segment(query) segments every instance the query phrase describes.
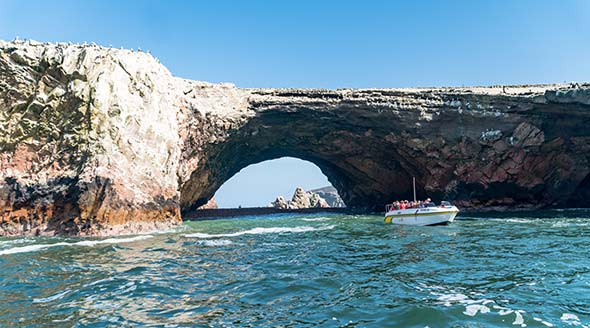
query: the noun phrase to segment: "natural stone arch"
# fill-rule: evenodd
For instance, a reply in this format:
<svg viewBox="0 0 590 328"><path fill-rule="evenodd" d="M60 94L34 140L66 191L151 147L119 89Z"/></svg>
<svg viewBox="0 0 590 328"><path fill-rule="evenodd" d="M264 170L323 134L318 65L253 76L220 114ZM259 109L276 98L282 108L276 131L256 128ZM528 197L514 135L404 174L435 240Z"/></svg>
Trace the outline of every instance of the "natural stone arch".
<svg viewBox="0 0 590 328"><path fill-rule="evenodd" d="M339 119L337 111L316 112L312 109L303 109L297 112L285 112L285 108L280 108L262 111L238 129L231 132L220 144L212 144L204 149L205 157L186 183L181 185L181 208L183 212L192 210L206 202L222 184L243 168L256 163L283 157L294 157L308 161L318 166L323 173L337 190L347 206L374 210L373 204L382 204L394 197L408 197L407 193L411 185L411 174L407 172L407 165L412 159L403 159L399 154L383 148L383 143L372 143L374 147L367 147L367 140L358 140L359 135L349 130L349 125ZM400 186L391 192L391 183ZM365 139L373 138L362 133ZM382 161L376 162L376 157Z"/></svg>
<svg viewBox="0 0 590 328"><path fill-rule="evenodd" d="M514 98L463 93L443 89L426 91L370 90L243 90L248 116L242 121L233 121L214 115L201 116L199 126L218 126L215 142L201 143L198 165L180 183L181 211L189 211L205 203L220 185L243 167L265 160L287 156L305 159L317 165L338 191L348 206L366 210L381 210L383 204L395 199L412 197L411 186L412 176L417 178L418 198L450 199L466 208L537 208L541 204L563 207L568 198L562 195L572 193L588 173L588 158L574 154L576 148L583 144L590 118L586 111L587 104L577 102L559 103L552 101L553 94L548 92L542 102L528 97ZM556 108L569 108L570 119L566 124ZM580 133L578 143L563 142L575 133ZM185 160L191 161L185 150Z"/></svg>
<svg viewBox="0 0 590 328"><path fill-rule="evenodd" d="M244 166L267 159L290 156L308 160L320 167L350 206L369 210L378 209L394 198L411 198L411 176L417 179L418 197L447 198L463 209L529 209L571 206L590 207L589 191L590 155L590 84L584 84L454 88L339 90L243 89L227 84L213 84L176 78L150 54L92 46L0 41L0 235L27 234L61 234L84 235L130 233L164 228L181 222L181 213L204 203L223 182Z"/></svg>

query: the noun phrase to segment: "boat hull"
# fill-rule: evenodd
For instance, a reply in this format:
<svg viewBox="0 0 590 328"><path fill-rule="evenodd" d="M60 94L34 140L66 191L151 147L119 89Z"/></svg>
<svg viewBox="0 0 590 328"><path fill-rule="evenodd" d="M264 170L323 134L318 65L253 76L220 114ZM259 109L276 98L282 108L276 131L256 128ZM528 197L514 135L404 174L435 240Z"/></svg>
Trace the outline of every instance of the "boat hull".
<svg viewBox="0 0 590 328"><path fill-rule="evenodd" d="M385 222L393 224L423 226L442 225L447 224L453 221L459 211L456 206L447 206L443 207L428 207L424 208L399 210L388 211L385 215Z"/></svg>

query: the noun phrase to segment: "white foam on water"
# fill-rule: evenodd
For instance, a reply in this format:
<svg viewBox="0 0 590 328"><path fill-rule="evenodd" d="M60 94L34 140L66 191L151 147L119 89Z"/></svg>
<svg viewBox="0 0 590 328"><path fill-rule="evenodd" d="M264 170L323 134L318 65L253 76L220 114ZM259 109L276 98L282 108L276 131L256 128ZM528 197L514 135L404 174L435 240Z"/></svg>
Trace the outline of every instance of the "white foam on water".
<svg viewBox="0 0 590 328"><path fill-rule="evenodd" d="M60 299L72 291L68 289L63 292L44 298L42 298L36 299L38 298L33 299L33 303L47 303L55 300Z"/></svg>
<svg viewBox="0 0 590 328"><path fill-rule="evenodd" d="M548 322L543 320L540 318L534 317L533 320L540 322L544 325L548 327L553 327L554 325Z"/></svg>
<svg viewBox="0 0 590 328"><path fill-rule="evenodd" d="M581 323L580 319L576 316L578 315L567 313L563 313L560 319L569 325L580 325Z"/></svg>
<svg viewBox="0 0 590 328"><path fill-rule="evenodd" d="M503 316L508 315L515 312L514 311L514 310L504 308L499 311L498 312L499 315Z"/></svg>
<svg viewBox="0 0 590 328"><path fill-rule="evenodd" d="M205 239L208 238L214 238L214 236L210 234L202 233L193 233L191 234L187 234L183 235L184 237L201 238Z"/></svg>
<svg viewBox="0 0 590 328"><path fill-rule="evenodd" d="M446 306L451 306L453 302L462 303L469 299L466 295L458 293L454 293L456 294L444 294L439 296L437 300L444 302L443 304Z"/></svg>
<svg viewBox="0 0 590 328"><path fill-rule="evenodd" d="M314 222L325 221L330 220L333 218L323 217L320 217L316 218L302 218L303 221Z"/></svg>
<svg viewBox="0 0 590 328"><path fill-rule="evenodd" d="M590 223L586 220L570 219L568 220L558 221L552 224L551 227L554 228L578 227L586 227L590 225Z"/></svg>
<svg viewBox="0 0 590 328"><path fill-rule="evenodd" d="M66 246L81 246L90 247L102 244L110 244L127 243L142 240L148 239L154 237L151 235L142 235L133 237L125 238L111 238L100 240L87 240L76 242L60 242L52 244L36 244L19 247L15 247L7 249L0 250L0 255L5 255L21 253L33 252L42 250L53 247Z"/></svg>
<svg viewBox="0 0 590 328"><path fill-rule="evenodd" d="M479 312L483 314L488 313L490 312L490 308L484 305L474 304L470 305L467 305L465 310L463 313L466 315L470 316L474 316Z"/></svg>
<svg viewBox="0 0 590 328"><path fill-rule="evenodd" d="M233 243L231 240L223 239L219 239L217 240L209 240L199 241L199 245L200 244L204 246L214 247L217 246L225 246L229 245Z"/></svg>
<svg viewBox="0 0 590 328"><path fill-rule="evenodd" d="M511 218L513 219L503 219L505 220L499 219L505 222L518 223L530 223L534 221L535 220L529 219L517 219Z"/></svg>
<svg viewBox="0 0 590 328"><path fill-rule="evenodd" d="M0 246L4 246L18 244L29 242L33 239L28 238L24 238L22 239L14 239L12 240L0 241Z"/></svg>
<svg viewBox="0 0 590 328"><path fill-rule="evenodd" d="M519 325L522 327L526 327L526 324L524 324L524 319L520 311L515 311L515 319L513 323L511 324L515 325Z"/></svg>
<svg viewBox="0 0 590 328"><path fill-rule="evenodd" d="M429 289L433 289L436 290L429 293L432 295L436 295L438 300L445 306L451 306L457 304L464 305L465 309L462 313L468 316L476 316L478 313L483 314L495 312L502 317L514 313L515 315L514 325L519 325L522 327L526 327L523 315L522 314L526 312L522 310L514 310L498 305L494 300L482 298L483 299L472 299L466 295L453 290L448 290L447 293L440 292L446 290L442 287L438 286L423 286ZM497 311L492 311L493 309Z"/></svg>
<svg viewBox="0 0 590 328"><path fill-rule="evenodd" d="M328 230L332 229L336 226L332 225L325 225L318 227L305 226L289 227L276 227L264 228L260 227L233 233L223 234L218 234L196 233L182 235L185 236L183 237L209 239L207 238L235 237L245 235L271 234L274 233L294 233L315 231Z"/></svg>

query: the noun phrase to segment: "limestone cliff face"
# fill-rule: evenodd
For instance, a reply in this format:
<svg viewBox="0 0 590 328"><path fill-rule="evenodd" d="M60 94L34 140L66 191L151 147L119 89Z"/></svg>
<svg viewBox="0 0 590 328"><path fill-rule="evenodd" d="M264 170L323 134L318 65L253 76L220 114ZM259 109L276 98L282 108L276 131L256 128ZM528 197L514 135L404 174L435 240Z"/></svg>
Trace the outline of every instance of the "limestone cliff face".
<svg viewBox="0 0 590 328"><path fill-rule="evenodd" d="M590 85L556 85L468 88L333 90L240 89L228 84L218 85L175 78L149 54L91 46L21 42L0 42L0 235L21 234L111 234L158 229L179 223L181 211L191 211L206 203L222 183L249 164L289 155L311 161L321 168L348 206L375 210L394 199L411 197L411 176L417 177L418 196L452 200L462 208L532 208L569 206L590 207L590 128Z"/></svg>
<svg viewBox="0 0 590 328"><path fill-rule="evenodd" d="M160 228L180 221L177 169L181 158L174 80L169 72L150 55L129 51L80 46L19 43L0 43L0 234L106 234Z"/></svg>

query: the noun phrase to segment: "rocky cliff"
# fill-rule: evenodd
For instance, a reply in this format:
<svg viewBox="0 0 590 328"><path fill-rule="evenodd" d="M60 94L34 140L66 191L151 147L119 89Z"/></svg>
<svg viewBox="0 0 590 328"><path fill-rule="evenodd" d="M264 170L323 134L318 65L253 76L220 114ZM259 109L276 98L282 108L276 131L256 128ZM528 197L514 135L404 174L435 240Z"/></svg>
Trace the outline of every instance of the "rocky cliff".
<svg viewBox="0 0 590 328"><path fill-rule="evenodd" d="M394 199L411 197L411 176L417 177L418 197L446 198L465 208L532 208L574 206L590 207L589 143L590 139L590 85L552 85L458 88L339 90L242 89L226 84L219 85L176 78L150 54L93 46L23 42L0 42L0 235L23 234L53 234L92 235L126 233L161 229L181 222L181 212L194 210L208 201L221 184L247 165L286 155L312 161L321 168L348 206L373 210Z"/></svg>
<svg viewBox="0 0 590 328"><path fill-rule="evenodd" d="M175 84L176 79L150 55L132 51L108 49L92 46L2 42L0 49L0 234L106 234L160 229L180 221L178 182L177 171L181 154Z"/></svg>

